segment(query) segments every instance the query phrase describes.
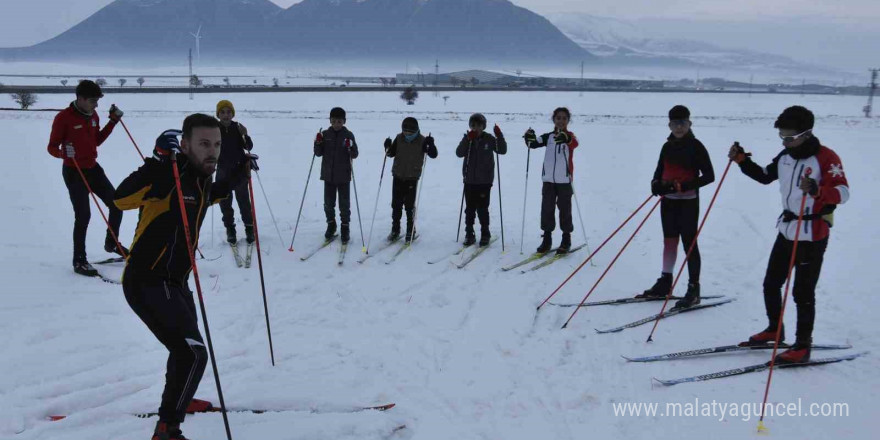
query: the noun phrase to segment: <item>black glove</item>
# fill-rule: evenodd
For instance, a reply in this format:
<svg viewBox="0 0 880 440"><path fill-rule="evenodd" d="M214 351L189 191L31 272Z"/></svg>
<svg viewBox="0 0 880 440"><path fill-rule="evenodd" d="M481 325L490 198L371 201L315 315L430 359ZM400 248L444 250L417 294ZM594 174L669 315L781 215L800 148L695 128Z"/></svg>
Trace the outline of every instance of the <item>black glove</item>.
<svg viewBox="0 0 880 440"><path fill-rule="evenodd" d="M817 182L815 179L808 177L802 177L801 181L799 186L801 190L808 194L812 196L817 196L819 191L819 187Z"/></svg>
<svg viewBox="0 0 880 440"><path fill-rule="evenodd" d="M429 149L432 148L436 148L434 141L434 138L430 135L425 138L425 139L422 146L422 149L424 153L428 153Z"/></svg>
<svg viewBox="0 0 880 440"><path fill-rule="evenodd" d="M246 156L245 163L250 165L250 169L258 171L259 167L257 161L260 157L256 154L252 153L247 153Z"/></svg>
<svg viewBox="0 0 880 440"><path fill-rule="evenodd" d="M117 122L123 117L124 113L121 109L120 109L114 104L112 104L109 110L109 119L115 122Z"/></svg>
<svg viewBox="0 0 880 440"><path fill-rule="evenodd" d="M173 153L177 154L181 153L180 142L179 144L178 136L182 135L182 131L177 129L172 129L164 131L156 140L156 143L154 149L154 155L158 159L170 156Z"/></svg>
<svg viewBox="0 0 880 440"><path fill-rule="evenodd" d="M391 148L393 143L390 137L384 141L384 148L386 151L386 153Z"/></svg>
<svg viewBox="0 0 880 440"><path fill-rule="evenodd" d="M664 196L668 194L675 193L676 191L675 185L671 182L658 180L653 180L651 183L651 187L652 195L657 196Z"/></svg>
<svg viewBox="0 0 880 440"><path fill-rule="evenodd" d="M559 130L555 135L554 140L557 145L562 144L566 144L570 143L571 139L571 137L567 132L563 130Z"/></svg>
<svg viewBox="0 0 880 440"><path fill-rule="evenodd" d="M532 146L530 145L537 142L537 137L535 131L531 128L529 128L525 133L523 137L525 141L527 147Z"/></svg>
<svg viewBox="0 0 880 440"><path fill-rule="evenodd" d="M740 146L738 142L735 142L731 147L728 154L728 158L732 161L736 162L738 164L742 163L746 158L748 156L745 152L744 148Z"/></svg>

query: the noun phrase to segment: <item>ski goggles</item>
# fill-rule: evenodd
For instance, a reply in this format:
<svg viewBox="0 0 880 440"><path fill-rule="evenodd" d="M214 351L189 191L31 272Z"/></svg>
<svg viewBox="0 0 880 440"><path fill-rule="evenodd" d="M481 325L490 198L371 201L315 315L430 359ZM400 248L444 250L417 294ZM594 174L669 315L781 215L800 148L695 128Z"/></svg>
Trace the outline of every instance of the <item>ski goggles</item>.
<svg viewBox="0 0 880 440"><path fill-rule="evenodd" d="M790 143L795 141L810 134L812 131L812 129L808 129L808 130L792 136L785 136L780 133L779 138L785 143Z"/></svg>

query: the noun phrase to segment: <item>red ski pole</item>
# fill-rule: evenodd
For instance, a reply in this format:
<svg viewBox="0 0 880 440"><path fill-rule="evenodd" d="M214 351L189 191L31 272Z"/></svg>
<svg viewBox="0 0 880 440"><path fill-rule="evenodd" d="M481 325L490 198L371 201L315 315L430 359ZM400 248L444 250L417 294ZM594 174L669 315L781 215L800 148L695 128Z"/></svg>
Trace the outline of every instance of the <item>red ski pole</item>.
<svg viewBox="0 0 880 440"><path fill-rule="evenodd" d="M782 329L784 316L791 280L792 271L795 264L800 231L804 213L807 195L806 191L802 197L797 223L797 227L793 243L793 246L788 269L784 293L776 331L776 337L774 341L774 346L771 358L769 363L768 378L766 384L758 427L758 432L764 432L766 429L763 423L772 377ZM804 173L805 178L811 175L812 169L808 167Z"/></svg>
<svg viewBox="0 0 880 440"><path fill-rule="evenodd" d="M613 237L648 203L653 195L649 195L635 211L630 214L627 218L610 236L605 239L602 244L591 253L548 297L537 307L538 310L550 300L556 294L573 278L575 274L583 268Z"/></svg>
<svg viewBox="0 0 880 440"><path fill-rule="evenodd" d="M71 159L81 177L84 184L89 192L107 227L109 232L114 240L120 255L127 258L127 255L119 241L115 233L112 229L106 216L90 186L87 181L86 177L75 159Z"/></svg>
<svg viewBox="0 0 880 440"><path fill-rule="evenodd" d="M255 201L253 189L252 178L248 175L248 183L249 195L251 199L251 207L256 245L258 257L258 262L264 307L267 329L270 352L270 357L272 365L275 366L274 355L274 351L272 341L266 293L265 282L262 263L261 254L260 241L258 229L258 224L255 207Z"/></svg>
<svg viewBox="0 0 880 440"><path fill-rule="evenodd" d="M181 215L188 253L192 268L204 327L218 394L223 419L227 436L227 440L232 440L231 433L228 421L227 412L221 386L208 323L200 282L198 268L196 263L193 245L188 222L187 213L182 190L179 170L177 162L177 153L172 150L172 165Z"/></svg>
<svg viewBox="0 0 880 440"><path fill-rule="evenodd" d="M130 132L125 124L125 123L120 117L119 121L125 131L132 142L135 148L142 159L143 160L145 160L145 158L134 139Z"/></svg>
<svg viewBox="0 0 880 440"><path fill-rule="evenodd" d="M580 303L575 309L561 328L565 329L569 323L598 285L613 266L617 260L622 254L640 230L656 209L662 199L662 196L653 206L649 212L634 231L626 242L590 290L584 297Z"/></svg>
<svg viewBox="0 0 880 440"><path fill-rule="evenodd" d="M674 289L690 257L692 252L696 246L699 235L707 219L727 175L733 161L730 159L718 184L708 207L702 219L691 244L687 252L678 272L662 305L660 313L658 314L651 332L648 337L646 342L652 342L653 335L659 324L660 318L661 320L670 299L673 295Z"/></svg>

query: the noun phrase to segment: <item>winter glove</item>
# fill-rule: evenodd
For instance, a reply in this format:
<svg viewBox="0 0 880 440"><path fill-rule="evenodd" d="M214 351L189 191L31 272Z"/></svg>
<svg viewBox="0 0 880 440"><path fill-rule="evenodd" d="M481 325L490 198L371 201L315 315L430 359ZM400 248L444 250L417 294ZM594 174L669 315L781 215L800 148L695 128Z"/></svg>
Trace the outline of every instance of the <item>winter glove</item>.
<svg viewBox="0 0 880 440"><path fill-rule="evenodd" d="M819 186L816 180L812 178L804 176L801 180L799 187L803 192L808 194L814 197L818 195L819 191Z"/></svg>
<svg viewBox="0 0 880 440"><path fill-rule="evenodd" d="M537 137L535 131L531 128L529 128L525 133L523 137L525 141L527 147L530 147L533 143L537 143Z"/></svg>
<svg viewBox="0 0 880 440"><path fill-rule="evenodd" d="M390 137L384 141L384 148L386 152L387 153L390 148L391 148L393 143Z"/></svg>
<svg viewBox="0 0 880 440"><path fill-rule="evenodd" d="M64 147L64 152L66 157L70 159L74 159L75 157L75 149L72 143L66 143Z"/></svg>
<svg viewBox="0 0 880 440"><path fill-rule="evenodd" d="M477 133L473 130L471 130L467 132L466 137L471 141L475 140L477 137Z"/></svg>
<svg viewBox="0 0 880 440"><path fill-rule="evenodd" d="M169 156L173 152L176 154L181 153L181 149L179 143L178 136L182 135L182 131L175 129L169 129L160 134L156 141L154 153L157 157Z"/></svg>
<svg viewBox="0 0 880 440"><path fill-rule="evenodd" d="M423 153L428 153L429 149L433 147L434 148L436 148L434 141L434 138L429 134L425 139L422 146Z"/></svg>
<svg viewBox="0 0 880 440"><path fill-rule="evenodd" d="M119 120L123 117L124 113L121 109L120 109L114 104L112 104L109 110L109 119L114 122L119 122Z"/></svg>
<svg viewBox="0 0 880 440"><path fill-rule="evenodd" d="M243 165L242 163L243 170L246 176L250 176L250 171L253 170L258 171L259 167L257 161L260 157L258 155L251 153L247 153Z"/></svg>
<svg viewBox="0 0 880 440"><path fill-rule="evenodd" d="M571 137L568 132L567 132L563 130L559 130L555 135L554 138L555 142L557 145L564 144L569 144L571 141Z"/></svg>
<svg viewBox="0 0 880 440"><path fill-rule="evenodd" d="M352 148L352 143L350 139L345 139L343 144L346 151L350 153Z"/></svg>
<svg viewBox="0 0 880 440"><path fill-rule="evenodd" d="M651 187L652 195L657 196L664 196L676 192L675 184L672 182L657 180L653 180L651 183Z"/></svg>
<svg viewBox="0 0 880 440"><path fill-rule="evenodd" d="M315 146L318 146L322 144L323 142L323 135L321 131L319 131L316 136L314 143Z"/></svg>
<svg viewBox="0 0 880 440"><path fill-rule="evenodd" d="M495 124L493 129L494 135L495 133L496 138L503 138L503 134L500 128L497 124Z"/></svg>
<svg viewBox="0 0 880 440"><path fill-rule="evenodd" d="M746 159L747 155L744 150L736 141L731 147L729 151L728 157L730 160L739 164L743 162Z"/></svg>

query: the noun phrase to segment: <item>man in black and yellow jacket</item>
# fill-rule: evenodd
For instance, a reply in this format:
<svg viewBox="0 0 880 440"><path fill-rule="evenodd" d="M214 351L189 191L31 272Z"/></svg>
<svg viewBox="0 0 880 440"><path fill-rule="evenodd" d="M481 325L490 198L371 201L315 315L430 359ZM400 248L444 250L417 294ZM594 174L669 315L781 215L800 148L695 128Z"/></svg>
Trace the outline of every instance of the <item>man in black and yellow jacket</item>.
<svg viewBox="0 0 880 440"><path fill-rule="evenodd" d="M123 288L127 302L170 353L167 364L166 383L159 412L159 420L152 440L168 440L183 439L179 426L183 422L187 406L196 392L208 359L208 354L198 327L196 310L188 280L192 269L170 156L156 156L163 159L150 158L118 186L115 195L115 203L120 210L142 209L123 277ZM195 114L184 119L183 130L168 130L157 138L156 151L177 152L180 181L191 237L198 244L199 230L208 207L228 197L231 189L246 179L255 160L244 161L241 167L229 176L228 180L213 182L212 175L216 169L221 147L221 130L219 121L209 115ZM182 141L176 139L182 133Z"/></svg>

